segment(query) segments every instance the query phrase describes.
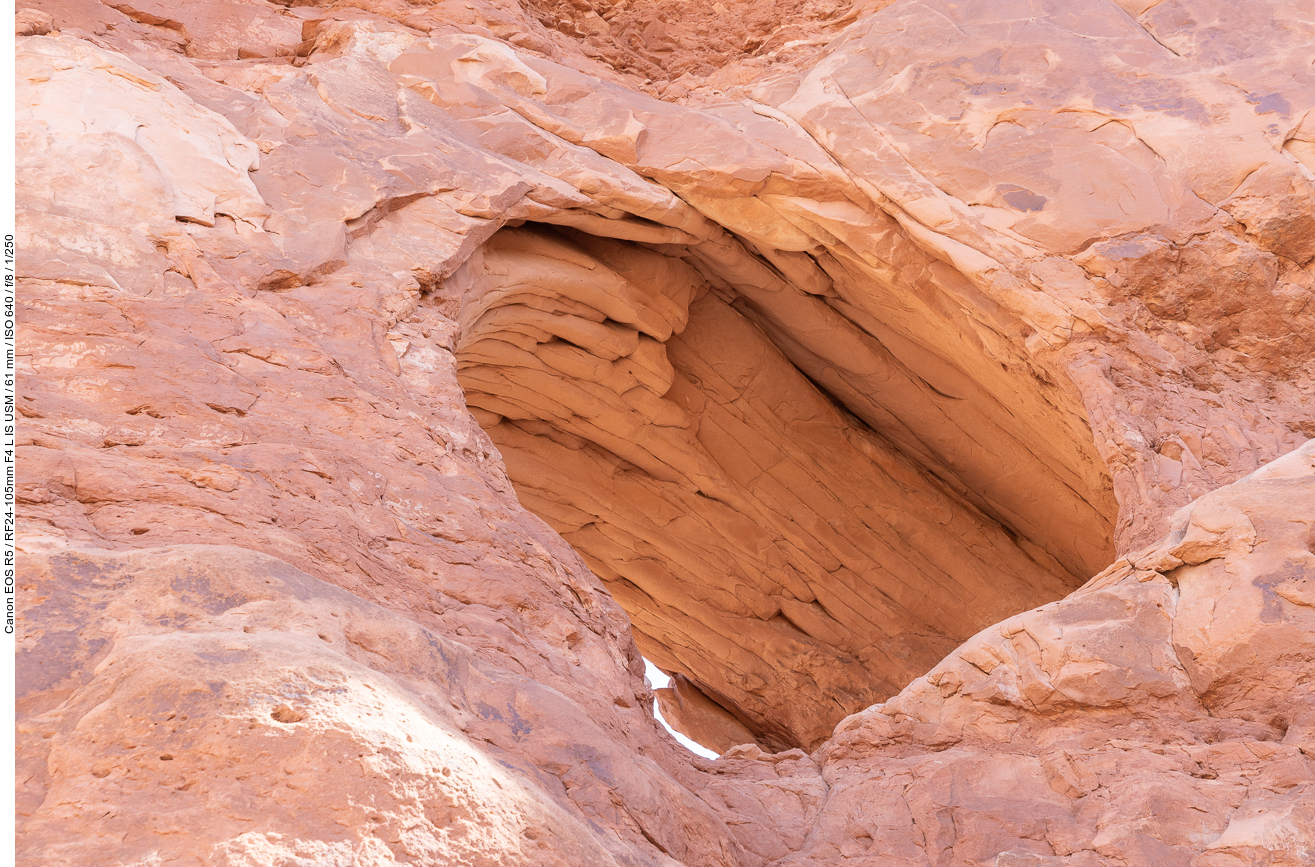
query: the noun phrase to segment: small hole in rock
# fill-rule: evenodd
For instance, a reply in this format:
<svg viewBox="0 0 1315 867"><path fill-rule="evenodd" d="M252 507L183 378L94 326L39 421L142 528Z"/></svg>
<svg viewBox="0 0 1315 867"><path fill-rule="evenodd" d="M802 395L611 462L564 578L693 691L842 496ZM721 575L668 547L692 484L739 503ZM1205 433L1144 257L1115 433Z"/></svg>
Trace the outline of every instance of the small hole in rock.
<svg viewBox="0 0 1315 867"><path fill-rule="evenodd" d="M299 722L305 719L305 715L292 709L286 705L280 705L271 712L271 717L275 720L282 723L292 723Z"/></svg>
<svg viewBox="0 0 1315 867"><path fill-rule="evenodd" d="M149 528L135 528L130 531L132 535L141 535L149 532Z"/></svg>
<svg viewBox="0 0 1315 867"><path fill-rule="evenodd" d="M167 754L163 754L159 757L161 761L170 761L174 760L174 756Z"/></svg>

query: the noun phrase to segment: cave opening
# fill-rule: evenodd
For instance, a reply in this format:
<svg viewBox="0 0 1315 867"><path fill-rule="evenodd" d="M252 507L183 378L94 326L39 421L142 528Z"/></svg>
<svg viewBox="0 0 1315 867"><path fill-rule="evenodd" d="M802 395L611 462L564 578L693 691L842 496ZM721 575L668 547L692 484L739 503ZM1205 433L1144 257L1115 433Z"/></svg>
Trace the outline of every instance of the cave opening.
<svg viewBox="0 0 1315 867"><path fill-rule="evenodd" d="M1112 558L1113 497L1083 417L1046 378L992 354L938 294L937 282L962 278L931 266L916 287L881 280L839 254L768 251L727 232L674 244L672 230L636 220L596 221L586 227L527 223L500 229L446 282L444 294L459 298L458 374L468 406L499 448L520 500L571 543L628 613L643 656L674 678L661 708L672 727L717 752L750 739L772 750L816 747L843 717L892 695L980 628L1070 592Z"/></svg>

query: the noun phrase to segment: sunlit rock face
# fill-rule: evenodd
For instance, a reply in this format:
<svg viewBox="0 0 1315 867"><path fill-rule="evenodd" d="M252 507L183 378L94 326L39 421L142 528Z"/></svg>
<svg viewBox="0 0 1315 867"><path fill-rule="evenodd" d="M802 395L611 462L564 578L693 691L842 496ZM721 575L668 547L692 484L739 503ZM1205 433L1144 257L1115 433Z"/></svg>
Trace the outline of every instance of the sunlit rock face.
<svg viewBox="0 0 1315 867"><path fill-rule="evenodd" d="M231 546L183 545L119 553L32 541L26 552L23 584L37 603L28 611L32 648L21 656L20 811L26 815L20 853L29 863L86 864L168 861L237 864L356 864L437 863L561 865L665 862L647 850L660 845L707 864L737 863L690 850L691 839L736 848L710 809L639 753L612 743L607 713L591 712L544 684L490 664L470 647L263 554ZM642 813L659 805L667 817L686 815L694 823L679 829L631 819L615 796ZM633 696L618 696L613 714L643 715ZM540 778L552 767L562 780Z"/></svg>
<svg viewBox="0 0 1315 867"><path fill-rule="evenodd" d="M712 784L731 816L756 799L777 809L750 822L741 839L783 865L847 864L1094 865L1134 864L1295 865L1309 862L1313 825L1315 689L1308 674L1315 651L1311 539L1309 516L1315 493L1315 444L1308 444L1238 482L1203 497L1177 514L1167 537L1118 561L1072 595L984 629L894 698L844 720L821 750L767 755L755 746L735 747L717 763L725 770ZM777 814L795 819L771 828Z"/></svg>
<svg viewBox="0 0 1315 867"><path fill-rule="evenodd" d="M21 445L20 850L25 864L993 864L1304 864L1315 845L1311 800L1310 506L1315 270L1315 13L1300 2L1106 2L649 3L133 3L52 0L18 12L18 113ZM715 763L689 757L655 723L640 652L676 676L661 705L672 724L726 754Z"/></svg>

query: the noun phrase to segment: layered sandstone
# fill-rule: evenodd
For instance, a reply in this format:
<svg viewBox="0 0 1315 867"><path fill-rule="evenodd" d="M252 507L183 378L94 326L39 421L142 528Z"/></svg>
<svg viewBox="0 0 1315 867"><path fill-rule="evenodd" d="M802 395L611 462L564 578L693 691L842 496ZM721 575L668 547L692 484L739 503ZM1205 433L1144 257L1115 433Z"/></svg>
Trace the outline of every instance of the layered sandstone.
<svg viewBox="0 0 1315 867"><path fill-rule="evenodd" d="M1053 559L1023 543L830 401L756 327L683 262L599 239L570 240L504 229L451 282L465 284L457 377L499 448L523 503L549 521L578 550L631 614L641 649L664 669L694 672L701 689L740 713L767 744L816 746L827 734L837 709L862 707L883 698L943 656L965 624L984 624L1067 590L1063 571Z"/></svg>
<svg viewBox="0 0 1315 867"><path fill-rule="evenodd" d="M19 118L23 580L28 599L22 727L24 852L31 863L399 863L998 863L1298 863L1308 849L1309 555L1308 449L1213 494L1315 435L1310 401L1315 263L1315 17L1285 2L726 4L493 2L414 4L51 0L19 13ZM662 703L669 720L720 750L751 740L713 765L683 758L653 721L637 649L678 678Z"/></svg>
<svg viewBox="0 0 1315 867"><path fill-rule="evenodd" d="M842 721L829 743L810 757L798 751L768 756L756 747L736 747L720 759L711 788L723 801L726 816L742 815L746 802L770 805L740 838L777 864L985 864L1034 867L1118 864L1223 866L1308 864L1315 833L1315 685L1310 677L1315 593L1310 516L1315 505L1314 442L1179 511L1166 538L1117 562L1071 596L1004 621L975 636L896 697ZM794 823L772 832L785 792L798 797Z"/></svg>

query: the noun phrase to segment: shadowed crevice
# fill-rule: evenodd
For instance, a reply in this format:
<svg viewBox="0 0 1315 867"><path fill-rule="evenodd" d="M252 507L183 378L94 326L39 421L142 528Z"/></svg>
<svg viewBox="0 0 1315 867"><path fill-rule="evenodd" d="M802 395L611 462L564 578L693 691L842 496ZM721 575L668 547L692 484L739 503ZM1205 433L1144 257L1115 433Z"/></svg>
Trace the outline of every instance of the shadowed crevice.
<svg viewBox="0 0 1315 867"><path fill-rule="evenodd" d="M470 406L499 448L520 498L576 548L630 615L640 649L661 669L681 675L684 701L667 702L671 723L706 744L726 746L746 729L770 748L815 747L843 716L889 697L981 627L1063 595L1084 580L1075 564L1085 555L1001 520L1000 492L977 490L942 454L979 448L963 430L955 443L904 449L929 422L913 404L901 418L896 398L853 388L873 381L873 370L839 370L813 337L793 331L781 310L737 290L756 274L816 313L816 304L763 259L732 259L723 241L719 257L682 245L649 245L528 224L500 231L447 284L461 299L458 375ZM919 376L869 333L865 341L910 383ZM927 386L928 401L967 402Z"/></svg>

